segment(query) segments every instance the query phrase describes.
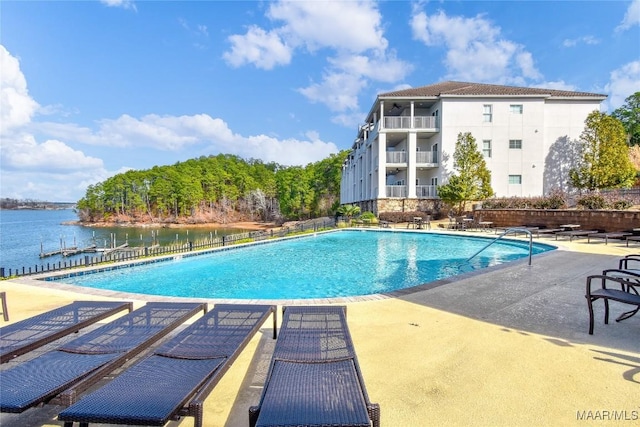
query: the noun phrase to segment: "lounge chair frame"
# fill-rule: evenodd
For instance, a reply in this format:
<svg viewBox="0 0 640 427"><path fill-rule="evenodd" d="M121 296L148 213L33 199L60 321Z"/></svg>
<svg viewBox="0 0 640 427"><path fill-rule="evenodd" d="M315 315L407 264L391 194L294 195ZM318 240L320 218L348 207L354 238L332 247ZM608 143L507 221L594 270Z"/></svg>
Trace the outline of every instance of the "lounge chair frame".
<svg viewBox="0 0 640 427"><path fill-rule="evenodd" d="M249 425L253 427L267 425L271 427L278 426L369 426L380 427L380 405L370 402L346 321L346 306L341 306L283 307L283 320L263 391L259 404L249 409Z"/></svg>
<svg viewBox="0 0 640 427"><path fill-rule="evenodd" d="M273 315L273 339L277 338L277 305L217 304L211 311L137 363L131 366L111 382L80 400L78 404L70 407L60 413L58 419L64 422L64 427L71 427L75 421L84 427L92 423L151 425L160 426L184 416L194 417L194 426L202 427L204 401L264 323L269 316ZM173 369L177 365L183 374L192 373L195 377L200 369L205 375L197 378L200 382L176 398L182 400L175 406L158 402L168 390L162 388L151 390L136 388L132 381L160 384L168 381L162 368ZM141 403L155 399L152 413L144 413ZM105 403L112 403L107 409Z"/></svg>
<svg viewBox="0 0 640 427"><path fill-rule="evenodd" d="M105 301L75 301L75 302L0 328L0 363L8 362L18 356L24 354L86 327L125 310L132 311L134 306L131 302Z"/></svg>
<svg viewBox="0 0 640 427"><path fill-rule="evenodd" d="M20 413L32 407L45 403L50 403L68 406L75 402L78 394L85 390L163 337L200 311L206 311L206 303L151 302L138 309L64 344L57 348L2 372L2 388L0 388L0 412Z"/></svg>

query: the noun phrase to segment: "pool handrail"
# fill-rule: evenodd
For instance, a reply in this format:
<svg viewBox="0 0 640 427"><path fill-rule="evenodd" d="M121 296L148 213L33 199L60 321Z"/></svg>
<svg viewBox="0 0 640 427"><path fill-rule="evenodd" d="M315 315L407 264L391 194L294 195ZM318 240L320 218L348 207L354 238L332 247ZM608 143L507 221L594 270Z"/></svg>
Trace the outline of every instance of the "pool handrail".
<svg viewBox="0 0 640 427"><path fill-rule="evenodd" d="M515 228L509 228L507 229L497 237L466 260L468 262L479 254L486 249L506 235L510 233L524 233L529 235L529 250L528 265L530 266L532 263L532 252L533 236L530 230L523 228L513 227Z"/></svg>

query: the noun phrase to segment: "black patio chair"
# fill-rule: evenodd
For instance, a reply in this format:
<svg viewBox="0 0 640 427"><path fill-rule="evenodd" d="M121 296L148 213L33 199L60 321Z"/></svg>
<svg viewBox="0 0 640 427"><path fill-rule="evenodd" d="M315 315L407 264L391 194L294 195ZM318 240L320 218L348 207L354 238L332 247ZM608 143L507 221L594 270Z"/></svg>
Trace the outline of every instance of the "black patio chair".
<svg viewBox="0 0 640 427"><path fill-rule="evenodd" d="M92 385L183 323L199 311L206 309L206 305L197 303L182 303L152 302L101 327L87 333L53 350L6 370L0 372L0 412L21 413L30 408L43 403L54 403L67 406L75 402L77 395Z"/></svg>
<svg viewBox="0 0 640 427"><path fill-rule="evenodd" d="M65 427L71 427L75 421L83 426L94 423L161 426L182 416L193 416L195 427L201 427L203 422L203 402L271 313L273 313L273 338L276 339L276 306L220 304L168 342L162 345L149 356L129 368L112 381L83 398L59 414L58 420L64 421Z"/></svg>
<svg viewBox="0 0 640 427"><path fill-rule="evenodd" d="M276 345L259 405L251 407L249 411L249 426L379 426L380 405L370 403L346 321L346 308L342 306L325 306L303 307L285 307L279 338Z"/></svg>
<svg viewBox="0 0 640 427"><path fill-rule="evenodd" d="M5 363L18 356L26 353L109 317L127 309L131 312L133 308L132 302L84 301L75 301L75 302L0 328L0 363Z"/></svg>

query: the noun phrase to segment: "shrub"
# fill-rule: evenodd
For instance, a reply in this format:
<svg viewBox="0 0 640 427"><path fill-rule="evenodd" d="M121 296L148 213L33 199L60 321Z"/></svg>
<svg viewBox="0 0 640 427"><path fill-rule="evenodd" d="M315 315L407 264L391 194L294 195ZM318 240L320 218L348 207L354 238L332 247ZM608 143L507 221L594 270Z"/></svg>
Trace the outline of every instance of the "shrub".
<svg viewBox="0 0 640 427"><path fill-rule="evenodd" d="M576 203L578 207L583 209L592 210L604 209L608 206L603 196L596 194L591 194L582 197L577 200Z"/></svg>
<svg viewBox="0 0 640 427"><path fill-rule="evenodd" d="M374 220L376 217L374 213L369 211L366 211L360 215L360 219Z"/></svg>

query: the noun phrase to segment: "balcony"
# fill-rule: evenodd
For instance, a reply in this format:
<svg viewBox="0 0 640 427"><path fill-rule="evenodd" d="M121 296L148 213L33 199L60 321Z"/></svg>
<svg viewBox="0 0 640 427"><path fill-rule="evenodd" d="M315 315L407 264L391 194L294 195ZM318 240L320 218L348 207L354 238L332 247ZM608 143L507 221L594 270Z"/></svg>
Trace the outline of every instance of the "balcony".
<svg viewBox="0 0 640 427"><path fill-rule="evenodd" d="M406 152L402 151L394 152L396 151L387 151L386 154L386 163L389 164L389 163L396 164L405 164L407 161L407 157Z"/></svg>
<svg viewBox="0 0 640 427"><path fill-rule="evenodd" d="M417 198L438 198L437 191L437 186L435 185L417 185L416 188L416 194Z"/></svg>
<svg viewBox="0 0 640 427"><path fill-rule="evenodd" d="M437 129L438 125L438 117L432 116L413 116L413 127L412 124L412 117L408 116L393 116L389 117L384 117L384 129Z"/></svg>
<svg viewBox="0 0 640 427"><path fill-rule="evenodd" d="M416 163L421 164L436 164L438 163L437 152L429 151L418 151L416 154Z"/></svg>
<svg viewBox="0 0 640 427"><path fill-rule="evenodd" d="M406 198L407 196L407 189L406 185L387 185L386 188L386 197L393 198Z"/></svg>

